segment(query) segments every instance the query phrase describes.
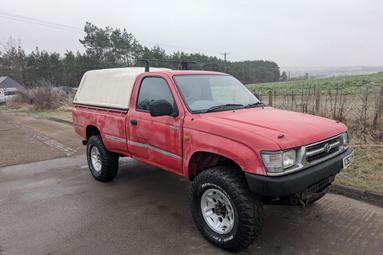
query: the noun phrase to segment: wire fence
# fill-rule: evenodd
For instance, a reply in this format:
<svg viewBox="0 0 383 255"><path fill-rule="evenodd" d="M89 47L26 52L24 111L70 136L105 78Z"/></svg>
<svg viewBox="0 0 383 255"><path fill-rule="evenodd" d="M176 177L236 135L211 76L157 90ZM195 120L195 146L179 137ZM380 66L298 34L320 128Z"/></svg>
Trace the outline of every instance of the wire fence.
<svg viewBox="0 0 383 255"><path fill-rule="evenodd" d="M346 92L343 86L339 86L333 89L324 90L314 86L302 87L301 91L293 90L270 90L257 95L264 103L277 108L312 114L337 120L343 122L348 126L350 135L354 139L354 143L360 143L383 142L383 86L367 86L361 87L352 93Z"/></svg>

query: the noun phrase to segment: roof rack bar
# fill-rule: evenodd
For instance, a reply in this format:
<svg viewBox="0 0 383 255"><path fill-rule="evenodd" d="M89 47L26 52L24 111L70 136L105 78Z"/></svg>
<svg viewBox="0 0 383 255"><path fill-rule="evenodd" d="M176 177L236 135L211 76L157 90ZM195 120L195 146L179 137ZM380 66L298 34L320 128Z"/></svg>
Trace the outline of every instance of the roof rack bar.
<svg viewBox="0 0 383 255"><path fill-rule="evenodd" d="M145 64L145 72L150 72L150 64L148 60L142 60Z"/></svg>
<svg viewBox="0 0 383 255"><path fill-rule="evenodd" d="M137 61L140 61L144 62L145 66L145 72L149 72L150 70L150 61L164 62L173 63L178 63L178 68L182 70L189 70L189 64L194 64L198 63L194 61L190 61L180 60L181 61L175 60L169 60L151 59L141 59Z"/></svg>
<svg viewBox="0 0 383 255"><path fill-rule="evenodd" d="M188 63L190 62L185 61L181 61L180 65L181 63L181 70L189 70L189 66Z"/></svg>

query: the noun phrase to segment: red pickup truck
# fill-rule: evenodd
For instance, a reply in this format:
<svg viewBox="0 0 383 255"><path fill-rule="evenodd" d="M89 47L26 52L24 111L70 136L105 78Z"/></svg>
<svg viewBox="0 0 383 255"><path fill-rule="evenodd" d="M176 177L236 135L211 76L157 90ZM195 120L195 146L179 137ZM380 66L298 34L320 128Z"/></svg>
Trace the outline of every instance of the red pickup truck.
<svg viewBox="0 0 383 255"><path fill-rule="evenodd" d="M74 100L73 119L74 130L83 138L83 144L87 146L86 154L90 171L94 178L102 182L111 181L117 174L119 157L130 157L185 177L191 181L191 208L194 221L201 234L210 242L228 251L236 251L246 248L259 233L263 222L262 204L284 204L305 206L321 198L327 191L337 173L350 164L353 158L353 152L349 146L346 126L340 122L312 115L276 109L265 105L242 84L232 76L222 73L206 71L176 70L132 67L89 71L84 74Z"/></svg>

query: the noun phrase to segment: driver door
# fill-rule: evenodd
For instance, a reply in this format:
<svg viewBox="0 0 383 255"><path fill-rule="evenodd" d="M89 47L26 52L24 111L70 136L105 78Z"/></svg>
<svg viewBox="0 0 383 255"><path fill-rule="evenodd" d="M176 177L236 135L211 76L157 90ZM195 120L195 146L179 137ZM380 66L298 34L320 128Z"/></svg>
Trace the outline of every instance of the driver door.
<svg viewBox="0 0 383 255"><path fill-rule="evenodd" d="M182 137L182 113L175 117L169 116L165 116L151 117L149 110L149 106L150 102L158 100L165 100L172 104L174 109L178 109L168 82L164 77L156 76L147 76L142 78L137 94L135 105L130 114L130 125L129 129L130 139L128 142L129 151L131 151L133 156L135 157L176 173L182 173L182 145L181 141Z"/></svg>

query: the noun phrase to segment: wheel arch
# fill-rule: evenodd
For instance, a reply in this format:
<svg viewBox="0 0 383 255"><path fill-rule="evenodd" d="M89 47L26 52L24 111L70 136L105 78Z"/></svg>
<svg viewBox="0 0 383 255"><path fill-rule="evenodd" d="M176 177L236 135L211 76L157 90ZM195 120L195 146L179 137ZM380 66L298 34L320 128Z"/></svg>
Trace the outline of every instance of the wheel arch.
<svg viewBox="0 0 383 255"><path fill-rule="evenodd" d="M241 171L243 170L240 164L233 159L231 157L216 153L208 151L195 151L191 156L188 162L187 167L187 175L190 180L193 180L198 174L202 172L206 169L219 165L229 165L233 166L233 168L239 170L237 171Z"/></svg>
<svg viewBox="0 0 383 255"><path fill-rule="evenodd" d="M86 128L86 137L87 141L91 136L97 135L100 135L101 133L97 127L93 125L88 125Z"/></svg>
<svg viewBox="0 0 383 255"><path fill-rule="evenodd" d="M187 128L184 130L183 157L183 174L187 179L192 179L203 170L210 166L213 166L224 161L229 162L243 172L247 172L257 174L265 174L261 160L258 155L256 141L252 141L252 146L249 145L249 142L245 143L240 139L236 139L209 132L204 132L193 129ZM203 166L194 166L195 162ZM200 159L201 161L196 161L196 159ZM202 165L201 162L205 162Z"/></svg>

